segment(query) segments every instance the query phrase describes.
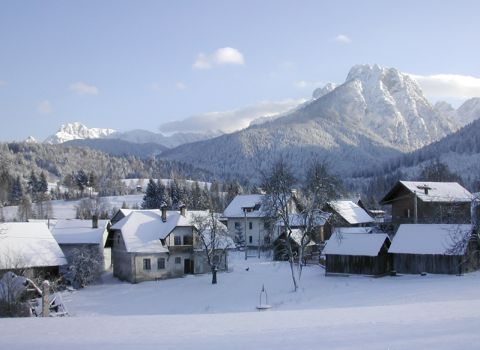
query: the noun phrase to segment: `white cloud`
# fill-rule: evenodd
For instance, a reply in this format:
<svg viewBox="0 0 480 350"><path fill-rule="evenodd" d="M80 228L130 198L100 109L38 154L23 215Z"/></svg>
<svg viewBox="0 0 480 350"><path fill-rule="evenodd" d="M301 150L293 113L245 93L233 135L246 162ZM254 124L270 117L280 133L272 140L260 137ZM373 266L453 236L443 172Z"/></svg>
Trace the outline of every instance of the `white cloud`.
<svg viewBox="0 0 480 350"><path fill-rule="evenodd" d="M160 126L160 131L168 133L173 132L202 132L213 131L232 132L246 128L254 121L260 118L278 116L306 101L302 99L297 100L293 99L288 99L281 101L265 101L243 108L227 111L211 112L192 116L183 120L165 123Z"/></svg>
<svg viewBox="0 0 480 350"><path fill-rule="evenodd" d="M70 90L80 95L98 95L99 91L99 90L96 86L85 84L87 83L81 82L75 82L70 85L69 90Z"/></svg>
<svg viewBox="0 0 480 350"><path fill-rule="evenodd" d="M421 75L409 74L412 78L416 80L427 97L435 100L440 99L460 99L462 100L474 97L480 97L480 78L470 76L451 74L440 74L425 76Z"/></svg>
<svg viewBox="0 0 480 350"><path fill-rule="evenodd" d="M188 87L182 82L178 82L175 84L175 88L178 90L184 90Z"/></svg>
<svg viewBox="0 0 480 350"><path fill-rule="evenodd" d="M206 54L202 53L198 54L197 58L193 65L193 68L198 69L210 69L215 66L224 65L244 65L245 61L242 53L238 50L234 48L228 47L224 47L226 48L221 48L210 54Z"/></svg>
<svg viewBox="0 0 480 350"><path fill-rule="evenodd" d="M296 80L293 84L294 87L300 89L314 89L320 86L324 85L324 83L315 81L301 80L297 81Z"/></svg>
<svg viewBox="0 0 480 350"><path fill-rule="evenodd" d="M342 34L338 34L337 36L333 38L334 41L340 43L344 44L348 44L351 43L352 40L346 35Z"/></svg>
<svg viewBox="0 0 480 350"><path fill-rule="evenodd" d="M53 108L49 100L44 100L40 102L39 102L37 106L37 112L41 114L49 114L53 112Z"/></svg>

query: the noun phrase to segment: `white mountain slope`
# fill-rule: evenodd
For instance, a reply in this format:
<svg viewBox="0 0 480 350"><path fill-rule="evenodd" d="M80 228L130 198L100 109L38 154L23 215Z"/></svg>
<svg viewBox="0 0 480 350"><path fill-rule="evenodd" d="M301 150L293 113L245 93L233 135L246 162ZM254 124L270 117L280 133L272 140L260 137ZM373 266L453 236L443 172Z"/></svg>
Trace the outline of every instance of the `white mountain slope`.
<svg viewBox="0 0 480 350"><path fill-rule="evenodd" d="M48 137L44 142L48 144L58 144L73 140L82 139L91 139L104 138L111 134L117 131L113 129L90 128L78 122L73 123L69 123L61 126L59 130L55 134Z"/></svg>
<svg viewBox="0 0 480 350"><path fill-rule="evenodd" d="M394 154L411 151L435 141L457 129L460 125L457 121L436 111L426 99L418 85L413 79L393 68L383 68L376 65L358 65L351 69L344 84L321 96L322 92L317 92L319 97L307 103L285 116L264 124L250 127L241 131L210 140L182 146L163 154L162 157L188 162L207 169L219 175L227 174L249 176L258 173L258 169L269 167L269 163L281 155L292 162L296 171L300 174L312 158L328 159L335 171L349 173L363 166L375 166L379 160L388 158Z"/></svg>

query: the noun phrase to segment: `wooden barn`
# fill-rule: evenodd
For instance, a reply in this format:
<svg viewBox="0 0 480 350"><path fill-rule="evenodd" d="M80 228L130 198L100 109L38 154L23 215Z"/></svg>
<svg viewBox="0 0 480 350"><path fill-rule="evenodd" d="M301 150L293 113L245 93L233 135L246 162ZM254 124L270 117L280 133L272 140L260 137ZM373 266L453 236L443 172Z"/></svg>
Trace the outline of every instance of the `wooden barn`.
<svg viewBox="0 0 480 350"><path fill-rule="evenodd" d="M391 270L391 261L388 252L390 244L390 240L387 234L383 233L346 233L342 234L337 231L335 231L327 242L323 252L326 257L326 275L335 275L340 274L344 275L355 274L373 276L379 276L384 275Z"/></svg>
<svg viewBox="0 0 480 350"><path fill-rule="evenodd" d="M456 182L430 182L408 181L398 181L394 186L384 197L380 202L381 205L391 205L392 222L396 224L418 223L455 224L461 224L470 223L471 215L470 210L471 202L473 198L471 193Z"/></svg>
<svg viewBox="0 0 480 350"><path fill-rule="evenodd" d="M389 250L393 257L393 268L397 273L414 274L424 273L445 274L459 274L476 270L479 268L479 244L477 235L472 235L472 226L467 224L462 225L456 224L402 224L399 228L393 240Z"/></svg>
<svg viewBox="0 0 480 350"><path fill-rule="evenodd" d="M324 239L327 240L332 234L336 227L367 227L375 224L375 220L362 208L353 202L345 200L329 201L323 209L323 210L332 214L325 224L324 227Z"/></svg>
<svg viewBox="0 0 480 350"><path fill-rule="evenodd" d="M288 254L286 242L286 236L285 231L279 235L279 237L274 241L273 246L274 260L279 261L283 261L288 260L289 255ZM290 237L290 242L293 253L295 260L299 255L299 250L301 246L302 242L303 233L301 229L292 229ZM316 243L306 234L304 245L304 259L310 257L316 250L317 254L317 264L318 262L318 247Z"/></svg>

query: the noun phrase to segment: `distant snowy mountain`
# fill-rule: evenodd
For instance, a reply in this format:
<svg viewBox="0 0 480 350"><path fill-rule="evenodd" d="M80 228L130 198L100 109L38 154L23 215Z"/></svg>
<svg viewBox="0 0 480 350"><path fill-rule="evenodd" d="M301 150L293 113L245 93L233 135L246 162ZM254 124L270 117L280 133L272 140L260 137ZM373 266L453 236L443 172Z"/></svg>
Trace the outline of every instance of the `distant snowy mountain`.
<svg viewBox="0 0 480 350"><path fill-rule="evenodd" d="M476 97L478 98L472 98L464 102L457 110L457 114L460 121L464 125L472 122L478 119L480 119L480 98Z"/></svg>
<svg viewBox="0 0 480 350"><path fill-rule="evenodd" d="M113 129L90 128L78 122L66 124L61 126L57 133L48 137L44 142L48 144L59 144L75 140L109 139L114 140L119 140L137 144L156 144L168 148L175 147L186 143L199 141L209 139L223 134L219 132L199 133L178 133L168 136L162 134L140 129L124 132L119 132Z"/></svg>
<svg viewBox="0 0 480 350"><path fill-rule="evenodd" d="M29 136L24 142L27 143L38 143L38 142L33 136Z"/></svg>
<svg viewBox="0 0 480 350"><path fill-rule="evenodd" d="M326 159L331 163L333 170L344 173L350 173L359 168L376 166L379 161L400 153L412 151L433 142L458 129L461 124L453 115L441 113L432 106L424 96L418 84L409 76L393 68L384 68L377 65L357 65L351 69L344 83L337 87L330 85L316 91L313 99L283 117L230 134L206 141L185 145L163 153L162 157L183 161L224 176L229 174L250 177L263 168L268 168L270 163L281 156L290 160L299 175L313 158Z"/></svg>
<svg viewBox="0 0 480 350"><path fill-rule="evenodd" d="M61 126L59 130L55 134L48 137L44 142L48 144L58 144L73 140L84 139L93 139L104 138L111 134L115 133L117 131L113 129L90 128L78 122L66 124Z"/></svg>

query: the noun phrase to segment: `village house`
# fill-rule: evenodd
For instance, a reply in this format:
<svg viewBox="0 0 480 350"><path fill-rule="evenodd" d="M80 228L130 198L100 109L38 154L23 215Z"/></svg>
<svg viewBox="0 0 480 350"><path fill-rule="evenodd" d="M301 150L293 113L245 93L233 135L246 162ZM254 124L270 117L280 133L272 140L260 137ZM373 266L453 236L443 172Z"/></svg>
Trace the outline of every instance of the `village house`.
<svg viewBox="0 0 480 350"><path fill-rule="evenodd" d="M337 200L328 202L323 209L324 211L332 213L331 218L326 223L324 229L324 238L325 240L329 239L333 232L335 227L367 227L375 224L375 219L370 216L363 208L351 201L345 200Z"/></svg>
<svg viewBox="0 0 480 350"><path fill-rule="evenodd" d="M246 245L250 247L261 247L272 243L270 232L269 220L266 213L262 207L265 195L255 194L251 195L237 195L231 202L224 211L223 216L227 223L228 230L231 237L237 237L238 240L245 240Z"/></svg>
<svg viewBox="0 0 480 350"><path fill-rule="evenodd" d="M39 275L46 277L59 275L59 267L67 263L65 256L45 223L36 222L32 223L28 222L16 223L0 223L0 275L7 271L12 271L19 275L27 277L35 277Z"/></svg>
<svg viewBox="0 0 480 350"><path fill-rule="evenodd" d="M66 219L50 220L50 230L52 234L62 250L68 262L68 265L71 265L76 253L81 252L87 252L96 257L101 261L101 269L99 273L111 267L111 249L105 247L107 241L109 220L99 220L94 216L92 220L70 219Z"/></svg>
<svg viewBox="0 0 480 350"><path fill-rule="evenodd" d="M357 274L369 276L381 276L390 272L391 266L391 258L388 253L390 242L388 235L384 233L340 233L336 230L327 242L323 252L326 258L325 263L325 271L326 275L344 275Z"/></svg>
<svg viewBox="0 0 480 350"><path fill-rule="evenodd" d="M186 274L198 274L210 271L206 258L205 252L201 246L197 230L193 222L195 217L209 215L207 211L187 211L183 206L180 211L167 211L165 207L160 210L132 210L124 217L118 221L111 227L113 272L114 276L132 283L182 276ZM223 236L221 243L217 248L222 251L216 263L219 270L228 270L228 252L226 248L234 245L230 238Z"/></svg>
<svg viewBox="0 0 480 350"><path fill-rule="evenodd" d="M395 236L389 249L389 253L393 255L393 268L397 273L416 274L423 273L448 274L460 274L466 272L477 270L479 267L479 244L478 235L472 231L472 225L466 224L401 224Z"/></svg>
<svg viewBox="0 0 480 350"><path fill-rule="evenodd" d="M472 194L456 182L434 182L412 181L398 181L394 186L383 198L380 202L381 205L391 205L391 209L392 223L396 224L409 223L454 223L458 224L465 223L469 223L471 218L470 209L472 198Z"/></svg>

